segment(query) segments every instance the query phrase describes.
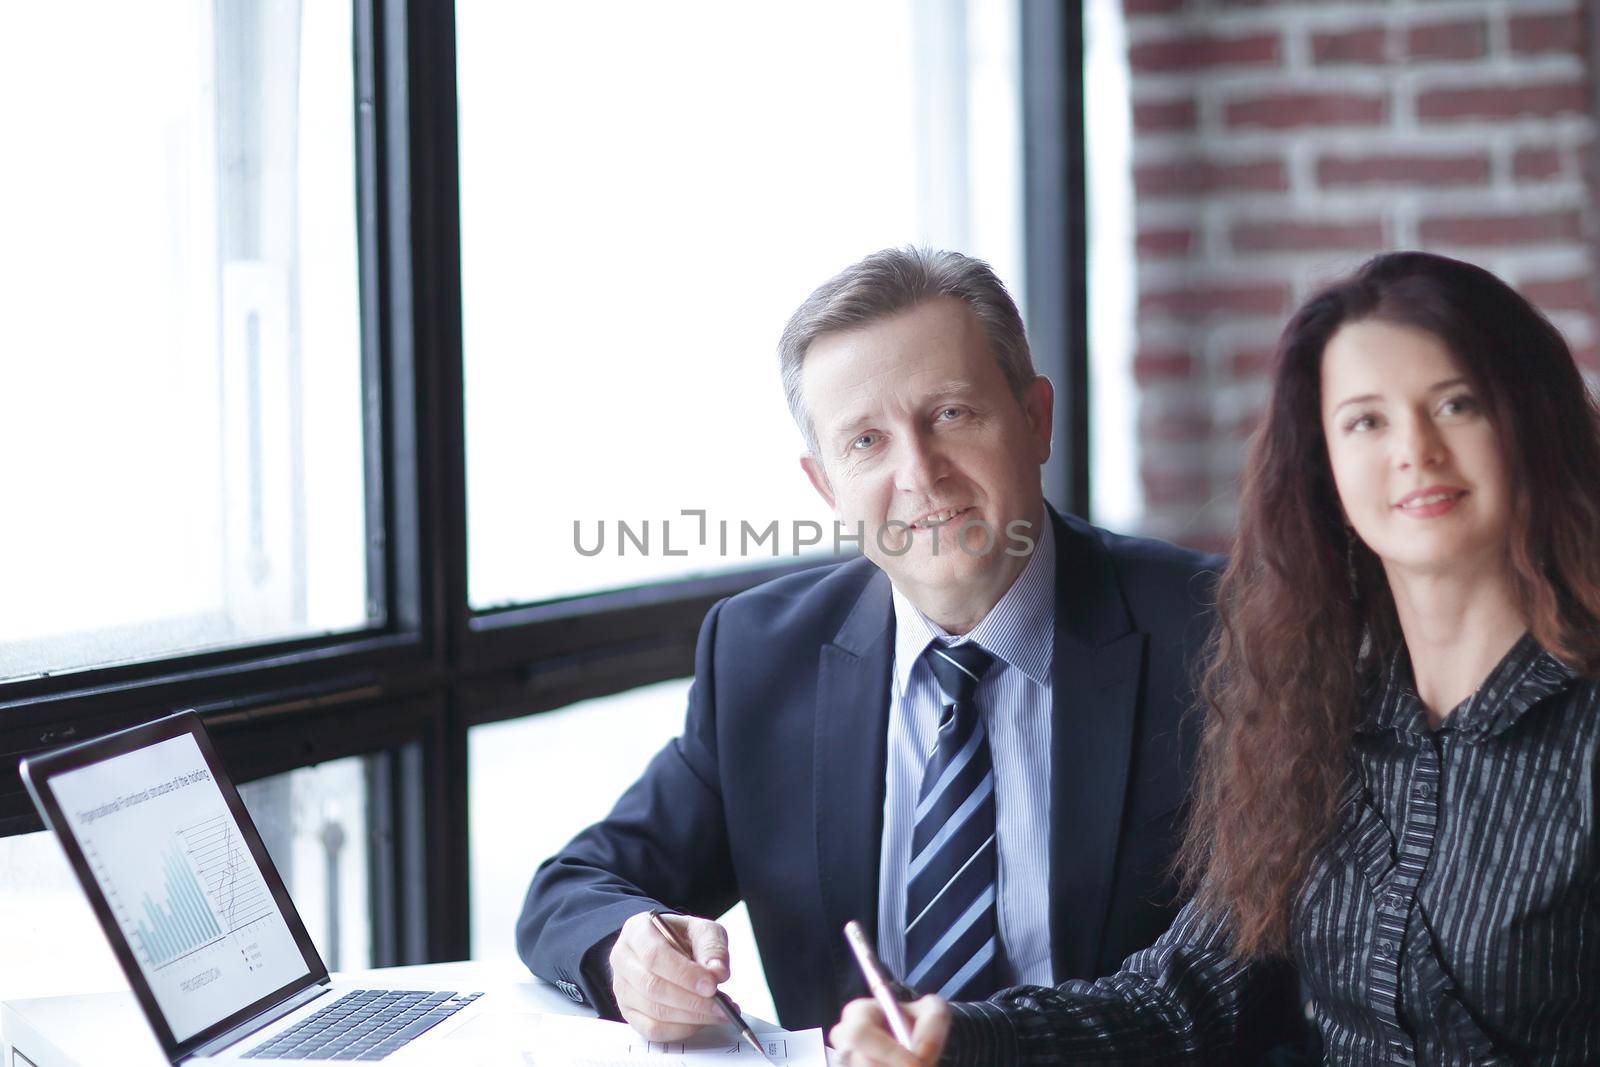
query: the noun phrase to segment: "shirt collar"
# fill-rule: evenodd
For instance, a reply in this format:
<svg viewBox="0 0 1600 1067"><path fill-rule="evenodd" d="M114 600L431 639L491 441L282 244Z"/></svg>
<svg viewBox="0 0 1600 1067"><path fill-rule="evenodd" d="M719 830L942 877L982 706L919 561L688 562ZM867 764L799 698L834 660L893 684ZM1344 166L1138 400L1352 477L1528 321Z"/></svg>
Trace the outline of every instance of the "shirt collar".
<svg viewBox="0 0 1600 1067"><path fill-rule="evenodd" d="M1041 685L1048 685L1054 646L1054 605L1056 558L1053 524L1047 516L1028 562L1008 590L970 633L954 638L927 617L895 586L892 595L896 627L894 668L900 693L908 689L910 673L930 643L938 639L949 645L972 641Z"/></svg>
<svg viewBox="0 0 1600 1067"><path fill-rule="evenodd" d="M1578 677L1575 671L1542 648L1530 633L1523 634L1469 698L1451 712L1440 729L1450 729L1467 738L1476 740L1501 735L1541 700L1568 687ZM1407 651L1402 647L1392 656L1363 721L1356 728L1361 732L1371 733L1385 730L1427 732L1427 728Z"/></svg>

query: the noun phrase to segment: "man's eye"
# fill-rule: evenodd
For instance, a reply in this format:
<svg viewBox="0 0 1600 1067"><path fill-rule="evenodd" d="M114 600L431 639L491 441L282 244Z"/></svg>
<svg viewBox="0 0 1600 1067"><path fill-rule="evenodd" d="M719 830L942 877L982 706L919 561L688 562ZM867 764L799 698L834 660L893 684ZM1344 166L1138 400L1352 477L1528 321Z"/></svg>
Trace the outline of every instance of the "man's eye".
<svg viewBox="0 0 1600 1067"><path fill-rule="evenodd" d="M865 433L857 436L851 443L852 450L864 450L871 447L878 441L878 435L871 433Z"/></svg>
<svg viewBox="0 0 1600 1067"><path fill-rule="evenodd" d="M948 420L959 417L963 413L963 409L956 407L949 407L939 410L938 418L948 421Z"/></svg>

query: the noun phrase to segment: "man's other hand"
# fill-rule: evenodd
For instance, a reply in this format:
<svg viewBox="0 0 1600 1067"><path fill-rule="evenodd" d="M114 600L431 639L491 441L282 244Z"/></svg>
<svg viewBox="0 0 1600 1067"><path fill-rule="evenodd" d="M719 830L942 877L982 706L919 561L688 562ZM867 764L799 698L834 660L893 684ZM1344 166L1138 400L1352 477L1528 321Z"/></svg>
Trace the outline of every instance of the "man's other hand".
<svg viewBox="0 0 1600 1067"><path fill-rule="evenodd" d="M912 1022L912 1050L904 1049L890 1031L881 1006L871 998L858 999L846 1005L839 1021L830 1032L829 1039L843 1063L851 1067L934 1067L938 1061L948 1035L951 1015L948 1003L935 996L929 995L902 1007Z"/></svg>
<svg viewBox="0 0 1600 1067"><path fill-rule="evenodd" d="M634 915L623 925L609 957L614 998L624 1019L647 1040L668 1041L685 1039L704 1026L727 1021L712 999L719 985L730 977L726 929L708 919L679 915L661 915L661 919L693 950L694 958L689 959L654 928L649 912Z"/></svg>

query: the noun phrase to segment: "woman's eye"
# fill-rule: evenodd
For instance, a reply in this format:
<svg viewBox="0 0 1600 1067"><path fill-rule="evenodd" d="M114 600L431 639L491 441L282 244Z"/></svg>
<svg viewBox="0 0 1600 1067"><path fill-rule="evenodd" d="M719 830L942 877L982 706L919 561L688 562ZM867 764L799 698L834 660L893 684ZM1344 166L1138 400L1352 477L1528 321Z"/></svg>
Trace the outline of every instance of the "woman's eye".
<svg viewBox="0 0 1600 1067"><path fill-rule="evenodd" d="M1439 408L1439 412L1444 415L1454 415L1474 412L1478 410L1478 405L1475 399L1469 395L1461 395L1448 398L1442 402Z"/></svg>
<svg viewBox="0 0 1600 1067"><path fill-rule="evenodd" d="M1354 417L1345 424L1345 432L1366 432L1376 428L1378 424L1377 416L1365 414Z"/></svg>

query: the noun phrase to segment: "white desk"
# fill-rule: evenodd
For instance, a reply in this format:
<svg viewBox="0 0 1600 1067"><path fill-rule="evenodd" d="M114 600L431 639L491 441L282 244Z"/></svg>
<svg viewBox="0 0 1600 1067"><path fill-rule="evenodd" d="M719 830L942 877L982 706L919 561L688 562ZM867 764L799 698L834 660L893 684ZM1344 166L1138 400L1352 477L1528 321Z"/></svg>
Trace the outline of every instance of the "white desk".
<svg viewBox="0 0 1600 1067"><path fill-rule="evenodd" d="M169 1067L130 991L122 991L84 996L54 997L0 1002L0 1048L4 1067L118 1067ZM530 1012L588 1015L591 1010L573 1003L552 986L533 978L521 965L465 962L342 973L334 977L343 982L359 984L379 973L385 982L424 988L462 991L489 990L512 997L511 1003Z"/></svg>

